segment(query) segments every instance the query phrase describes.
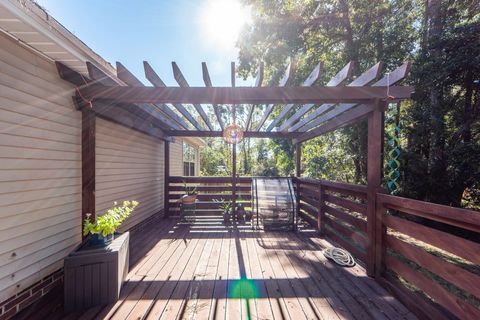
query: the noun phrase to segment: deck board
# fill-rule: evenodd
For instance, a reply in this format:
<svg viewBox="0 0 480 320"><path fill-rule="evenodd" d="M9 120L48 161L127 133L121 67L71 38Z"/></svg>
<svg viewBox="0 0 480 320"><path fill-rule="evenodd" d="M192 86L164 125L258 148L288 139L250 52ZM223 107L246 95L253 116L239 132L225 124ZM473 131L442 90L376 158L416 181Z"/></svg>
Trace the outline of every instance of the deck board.
<svg viewBox="0 0 480 320"><path fill-rule="evenodd" d="M346 269L338 267L326 259L320 251L333 244L326 239L318 238L315 232L306 230L295 232L273 232L255 231L245 225L223 225L222 218L203 216L190 225L174 219L159 220L131 236L131 267L119 301L108 306L92 308L83 313L64 315L68 319L197 319L411 319L413 315L374 280L366 276L365 269L360 265Z"/></svg>

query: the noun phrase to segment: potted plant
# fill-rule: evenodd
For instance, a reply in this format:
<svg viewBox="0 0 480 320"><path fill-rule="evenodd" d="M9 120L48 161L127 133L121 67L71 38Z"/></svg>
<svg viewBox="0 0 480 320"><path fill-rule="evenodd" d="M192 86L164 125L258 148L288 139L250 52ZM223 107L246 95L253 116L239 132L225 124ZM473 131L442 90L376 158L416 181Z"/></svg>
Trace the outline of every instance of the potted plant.
<svg viewBox="0 0 480 320"><path fill-rule="evenodd" d="M181 200L182 204L189 205L194 204L196 201L197 190L196 187L192 187L187 185L186 181L184 181L184 194L181 198Z"/></svg>
<svg viewBox="0 0 480 320"><path fill-rule="evenodd" d="M120 234L116 232L121 223L125 221L139 203L135 201L124 201L120 207L116 204L104 214L94 219L89 214L84 221L84 235L90 236L64 259L64 308L66 312L87 309L99 305L106 305L117 301L120 296L120 291L128 273L129 267L129 239L130 235L128 231Z"/></svg>
<svg viewBox="0 0 480 320"><path fill-rule="evenodd" d="M239 220L239 218L241 218L245 219L245 214L244 203L241 201L243 200L241 196L242 195L239 195L237 201L236 219Z"/></svg>
<svg viewBox="0 0 480 320"><path fill-rule="evenodd" d="M219 203L219 208L223 210L223 213L224 223L227 223L226 224L230 222L230 217L233 207L233 205L231 201L226 201L223 199L219 199L221 200L214 199L215 202Z"/></svg>
<svg viewBox="0 0 480 320"><path fill-rule="evenodd" d="M89 213L84 220L84 225L83 232L84 236L91 234L91 236L89 244L93 246L105 246L113 241L115 232L121 224L123 222L127 219L138 204L138 201L124 201L121 206L117 206L116 202L114 203L114 207L110 208L106 213L97 217L93 222Z"/></svg>

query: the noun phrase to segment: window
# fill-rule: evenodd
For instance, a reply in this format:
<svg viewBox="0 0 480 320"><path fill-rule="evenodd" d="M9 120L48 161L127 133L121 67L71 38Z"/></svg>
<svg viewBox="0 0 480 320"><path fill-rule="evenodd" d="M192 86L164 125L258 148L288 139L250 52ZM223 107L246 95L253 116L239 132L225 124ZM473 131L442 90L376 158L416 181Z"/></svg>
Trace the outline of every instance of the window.
<svg viewBox="0 0 480 320"><path fill-rule="evenodd" d="M184 142L183 145L183 154L184 176L195 176L196 150L193 146L189 144Z"/></svg>

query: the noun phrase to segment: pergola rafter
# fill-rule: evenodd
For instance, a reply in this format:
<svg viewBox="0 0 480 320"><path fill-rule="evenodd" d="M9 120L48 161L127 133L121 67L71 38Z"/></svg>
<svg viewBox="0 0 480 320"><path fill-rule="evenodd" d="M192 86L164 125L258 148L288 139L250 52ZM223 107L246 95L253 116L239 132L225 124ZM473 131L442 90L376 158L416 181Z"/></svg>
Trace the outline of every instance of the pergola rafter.
<svg viewBox="0 0 480 320"><path fill-rule="evenodd" d="M132 113L137 115L147 121L152 120L156 125L164 130L169 129L173 129L177 130L181 128L158 112L157 108L150 104L144 103L139 103L134 105L130 104L125 104L124 108L128 110ZM109 87L124 86L126 85L120 79L116 79L106 74L101 70L91 63L87 62L87 67L90 78L94 80L98 83Z"/></svg>
<svg viewBox="0 0 480 320"><path fill-rule="evenodd" d="M310 74L307 78L302 84L302 86L312 86L318 82L319 81L323 71L323 62L321 62L317 64L317 65ZM287 104L283 109L279 115L275 118L267 128L266 131L270 131L279 124L279 123L290 111L294 106L294 104Z"/></svg>
<svg viewBox="0 0 480 320"><path fill-rule="evenodd" d="M207 66L206 62L202 62L202 69L203 79L206 87L211 87L213 86L211 80ZM221 116L221 112L218 105L216 104L212 104L213 109L220 127L223 131L224 127L223 121Z"/></svg>
<svg viewBox="0 0 480 320"><path fill-rule="evenodd" d="M305 117L297 122L297 123L289 128L286 126L282 126L279 131L283 131L286 129L291 132L297 130L316 118L320 115L334 106L334 104L328 103L320 106ZM372 81L378 78L382 69L383 63L379 62L371 68L366 71L356 79L347 86L358 86L360 87L366 85ZM304 114L299 114L298 118Z"/></svg>
<svg viewBox="0 0 480 320"><path fill-rule="evenodd" d="M83 114L93 114L99 117L146 134L159 139L165 140L169 140L164 131L158 127L155 127L151 121L147 121L143 118L139 117L138 113L132 113L120 104L110 103L106 104L101 101L93 101L91 107L87 105L87 103L77 92L75 94L72 98L77 109L82 110ZM56 62L57 71L62 79L71 83L78 88L80 88L95 81L88 77L84 76L60 62ZM90 115L85 118L91 119Z"/></svg>
<svg viewBox="0 0 480 320"><path fill-rule="evenodd" d="M144 65L145 76L150 83L155 87L162 88L166 87L166 85L163 81L154 70L147 61L143 61ZM195 119L185 107L180 103L173 103L173 105L191 124L198 130L203 130L202 126Z"/></svg>
<svg viewBox="0 0 480 320"><path fill-rule="evenodd" d="M264 74L264 63L262 62L260 62L258 72L257 70L257 74L255 83L255 87L261 87L263 82ZM245 128L247 132L250 128L251 123L254 110L255 110L256 105L251 105L247 116Z"/></svg>
<svg viewBox="0 0 480 320"><path fill-rule="evenodd" d="M293 58L288 65L282 78L279 83L279 87L285 87L289 82L293 76L294 62ZM256 131L260 131L261 128L264 124L273 110L275 105L274 104L270 104L266 106L266 108L264 114L260 120L260 121L257 126Z"/></svg>
<svg viewBox="0 0 480 320"><path fill-rule="evenodd" d="M180 86L181 87L190 87L186 79L180 69L176 63L177 62L172 62L172 67L175 79ZM210 130L213 130L213 127L207 115L200 104L196 103L192 103L194 107Z"/></svg>
<svg viewBox="0 0 480 320"><path fill-rule="evenodd" d="M129 86L144 87L144 84L129 71L124 65L117 61L116 65L117 77ZM179 125L184 129L188 129L189 127L182 118L175 113L170 107L164 104L159 105L153 105L161 111L165 113L170 119L167 119Z"/></svg>
<svg viewBox="0 0 480 320"><path fill-rule="evenodd" d="M330 80L325 86L328 87L334 87L338 86L342 83L347 79L351 77L351 73L353 69L353 62L351 61L344 66L337 74L333 76ZM291 125L314 107L314 104L307 104L302 106L298 111L282 124L278 131L286 131ZM325 107L325 104L319 107L320 108ZM328 104L331 106L334 104Z"/></svg>
<svg viewBox="0 0 480 320"><path fill-rule="evenodd" d="M299 129L299 131L305 132L318 126L321 124L326 122L355 107L359 104L351 103L342 103L335 108L329 111L316 119L310 123ZM406 62L390 73L386 75L381 79L373 84L370 88L381 87L386 87L394 84L405 78L409 71L410 70L411 62ZM388 94L396 98L395 93L389 91Z"/></svg>

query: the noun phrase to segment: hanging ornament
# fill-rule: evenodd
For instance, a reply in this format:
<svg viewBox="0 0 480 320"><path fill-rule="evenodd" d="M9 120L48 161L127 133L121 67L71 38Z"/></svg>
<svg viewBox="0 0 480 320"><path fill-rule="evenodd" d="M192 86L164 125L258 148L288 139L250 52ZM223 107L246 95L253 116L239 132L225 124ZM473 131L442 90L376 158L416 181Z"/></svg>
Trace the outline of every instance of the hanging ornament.
<svg viewBox="0 0 480 320"><path fill-rule="evenodd" d="M236 105L233 105L233 123L225 127L223 133L223 137L224 141L230 144L237 144L241 142L243 140L244 136L244 132L242 128L238 125L236 123Z"/></svg>
<svg viewBox="0 0 480 320"><path fill-rule="evenodd" d="M233 123L224 128L223 135L223 137L224 141L230 144L236 144L240 143L243 139L244 135L242 128L238 125L234 123Z"/></svg>
<svg viewBox="0 0 480 320"><path fill-rule="evenodd" d="M398 193L400 188L399 179L400 181L400 163L399 158L401 154L400 136L401 132L400 113L400 106L401 105L397 104L397 110L396 121L392 123L390 127L386 129L386 133L389 138L387 144L389 148L388 155L389 158L386 164L386 168L387 186L391 194L394 195Z"/></svg>

